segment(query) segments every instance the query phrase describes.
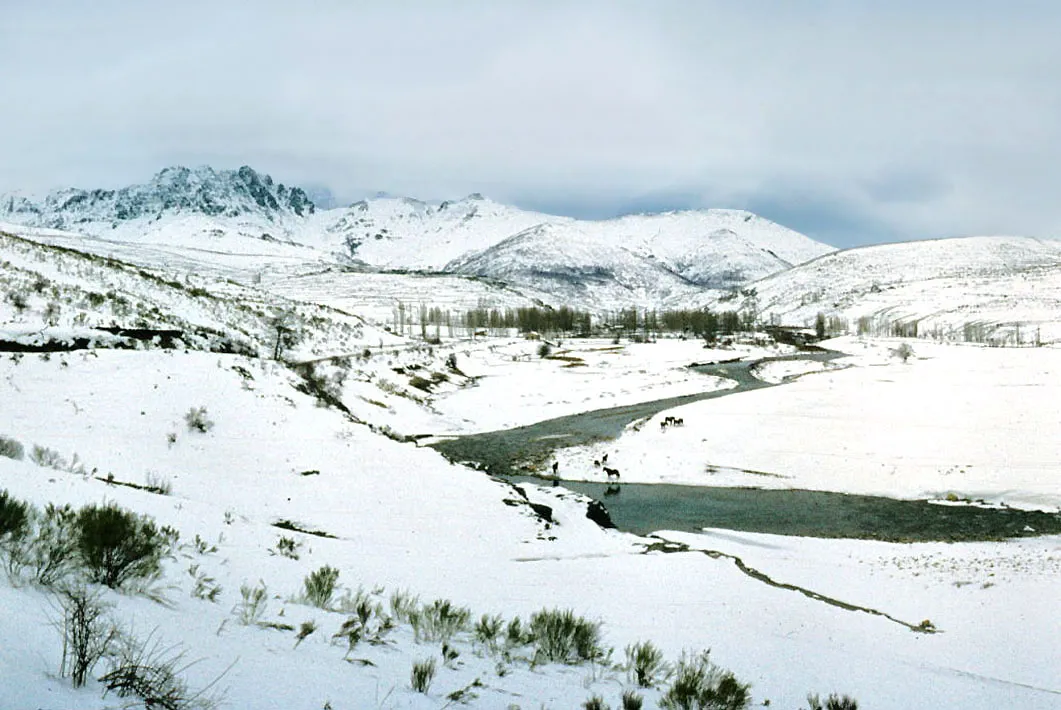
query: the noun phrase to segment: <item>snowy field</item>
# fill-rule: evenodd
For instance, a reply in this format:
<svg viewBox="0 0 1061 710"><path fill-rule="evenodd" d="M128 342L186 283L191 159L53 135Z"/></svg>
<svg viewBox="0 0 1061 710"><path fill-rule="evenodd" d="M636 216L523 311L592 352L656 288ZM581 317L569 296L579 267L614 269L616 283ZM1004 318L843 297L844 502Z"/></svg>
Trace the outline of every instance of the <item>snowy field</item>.
<svg viewBox="0 0 1061 710"><path fill-rule="evenodd" d="M835 363L851 367L805 375L785 385L691 404L663 413L638 431L630 430L617 441L564 453L559 457L567 477L596 480L604 477L591 463L606 451L625 481L807 489L882 495L901 498L956 498L1048 509L1061 507L1061 440L1055 435L1061 416L1061 350L1054 348L989 348L910 341L915 353L905 364L886 352L899 342L866 343L849 338L825 343L853 355ZM686 426L661 429L659 420L666 416L682 416Z"/></svg>
<svg viewBox="0 0 1061 710"><path fill-rule="evenodd" d="M764 348L740 345L725 349L706 349L700 340L661 339L653 343L631 343L625 340L617 345L606 339L569 339L552 348L550 356L542 359L538 353L540 342L516 340L481 343L473 348L457 349L459 366L464 373L476 379L475 386L459 389L436 399L433 405L446 419L438 433L470 433L510 428L581 412L722 389L732 386L733 382L697 373L686 366L695 363L709 363L738 358L751 359L787 353L783 346Z"/></svg>
<svg viewBox="0 0 1061 710"><path fill-rule="evenodd" d="M185 673L193 687L202 687L223 673L224 707L440 708L449 693L481 680L472 707L569 708L597 693L614 705L632 683L624 671L600 666L504 664L466 637L456 639L460 662L442 667L426 696L409 688L409 669L419 659L439 655L439 643L417 642L406 625L381 648L363 644L352 655L375 665L359 667L343 660L346 647L329 639L348 615L293 602L307 573L326 563L339 569L341 588L385 586L380 602L398 588L467 605L476 612L526 616L543 607L569 608L603 623L604 638L621 659L625 644L651 638L673 661L682 650L712 649L712 659L752 685L753 700L797 708L808 691L852 693L867 707L1057 708L1061 699L1061 636L1055 606L1061 573L1061 538L1037 538L1002 543L904 545L861 541L828 541L711 531L704 534L660 533L666 539L735 556L777 582L791 584L868 611L853 611L751 578L726 557L713 558L695 551L644 554L647 540L598 529L585 518L578 500L551 489L526 488L533 501L552 507L555 523L546 527L527 507L504 505L514 493L480 474L447 463L431 451L378 437L292 389L288 372L271 363L233 356L155 352L100 352L0 360L0 432L26 443L49 447L99 478L0 458L0 487L38 504L111 500L179 528L184 545L155 587L168 602L164 606L137 595L107 593L116 617L143 637L154 632L165 644L181 643L195 665ZM0 606L19 612L0 616L0 636L23 640L0 651L6 707L100 708L98 683L77 691L56 674L61 656L54 599L41 589L0 582ZM882 348L860 356L858 368L808 376L782 387L720 399L713 405L766 394L779 396L806 383L856 372L891 378L934 362L926 359L891 365ZM239 624L240 586L262 582L269 591L265 620L295 626L311 620L320 629L298 644L293 633ZM164 497L104 482L107 473L128 482L169 481L173 492ZM183 419L187 409L204 405L215 425L207 434L189 430ZM197 574L207 574L222 590L214 603L194 596ZM279 530L269 524L282 518L338 537L327 539ZM299 561L276 554L282 535L299 541ZM966 359L1024 352L953 350ZM188 543L197 535L218 550L203 553ZM927 619L940 631L930 635L909 630ZM651 708L660 691L642 690ZM673 364L685 361L687 352L673 352ZM120 707L124 701L110 696L105 707ZM687 415L686 433L699 425ZM666 353L649 344L641 352Z"/></svg>
<svg viewBox="0 0 1061 710"><path fill-rule="evenodd" d="M222 708L575 708L596 694L616 709L624 689L644 694L646 708L658 708L665 686L639 690L623 666L625 645L651 639L673 663L683 651L712 650L712 660L749 684L755 705L800 709L808 692L852 694L864 708L958 707L972 710L1061 708L1061 631L1056 602L1061 592L1061 537L1043 537L991 543L909 544L785 537L720 531L657 533L673 544L601 529L585 517L586 500L561 488L513 487L447 461L431 449L397 441L394 433L475 432L727 385L684 368L690 363L774 354L775 350L705 350L698 341L663 340L653 344L565 341L541 359L538 342L503 339L426 346L388 334L353 316L228 285L159 281L135 269L48 251L5 236L0 283L26 300L0 300L0 329L7 333L45 332L49 318L62 333L119 318L194 332L187 348L3 354L0 358L0 436L25 448L22 457L0 456L0 490L37 506L112 502L178 529L181 542L156 579L118 591L100 590L113 619L127 634L185 652L183 676L193 689L211 686ZM1053 507L1061 503L1056 467L1059 350L937 346L913 340L914 356L902 364L888 353L897 341L828 343L850 354L826 372L787 362L763 366L763 378L787 383L673 409L659 416L683 416L685 427L644 426L599 449L560 452L564 471L597 476L590 458L606 449L627 480L729 485L774 481L735 472L746 468L785 476L774 485L909 496L934 495ZM539 609L568 609L602 624L602 643L615 650L609 663L532 663L528 645L493 650L464 630L449 639L450 656L403 620L377 645L334 637L353 614L358 590L385 611L398 590L468 606L472 613L527 618ZM0 585L0 708L143 708L112 693L101 700L105 659L80 690L61 674L60 606L54 590L4 569ZM324 359L312 373L271 360L271 313L294 307L304 340L290 352L293 360ZM326 564L339 571L337 594L326 610L298 600L305 576ZM412 664L434 658L438 671L426 694L411 688ZM266 588L261 616L248 620L242 589ZM237 338L255 355L205 351L227 338ZM199 407L212 426L190 425L188 414ZM428 391L416 388L417 377L437 382ZM461 374L446 368L452 354Z"/></svg>

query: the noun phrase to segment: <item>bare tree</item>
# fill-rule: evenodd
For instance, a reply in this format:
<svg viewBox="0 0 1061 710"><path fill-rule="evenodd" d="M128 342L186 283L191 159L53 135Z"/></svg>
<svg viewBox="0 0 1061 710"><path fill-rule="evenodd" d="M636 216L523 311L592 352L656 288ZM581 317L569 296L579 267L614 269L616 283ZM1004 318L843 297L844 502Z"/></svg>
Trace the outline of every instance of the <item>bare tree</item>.
<svg viewBox="0 0 1061 710"><path fill-rule="evenodd" d="M275 314L269 323L271 331L275 334L275 341L273 359L280 360L284 351L296 346L301 338L296 315L293 311L282 311Z"/></svg>

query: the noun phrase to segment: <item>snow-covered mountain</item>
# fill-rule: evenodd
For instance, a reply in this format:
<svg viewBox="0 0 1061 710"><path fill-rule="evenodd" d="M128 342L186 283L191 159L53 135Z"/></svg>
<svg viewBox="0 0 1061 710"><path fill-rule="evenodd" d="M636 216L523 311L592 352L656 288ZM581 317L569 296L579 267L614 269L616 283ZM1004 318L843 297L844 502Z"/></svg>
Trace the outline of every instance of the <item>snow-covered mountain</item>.
<svg viewBox="0 0 1061 710"><path fill-rule="evenodd" d="M338 263L358 263L368 268L475 274L550 290L558 301L579 297L584 305L657 307L707 289L732 288L829 252L834 249L747 212L727 210L684 211L588 221L524 210L474 194L462 199L433 204L409 198L379 197L336 209L319 210L302 188L286 186L246 166L234 171L177 167L164 169L145 184L113 190L58 190L37 201L23 195L0 196L0 222L77 232L113 242L175 246L215 253L259 254L264 248L262 240L312 248L317 256Z"/></svg>
<svg viewBox="0 0 1061 710"><path fill-rule="evenodd" d="M1022 328L1021 342L1028 342L1040 328L1043 339L1061 336L1061 240L1006 236L956 238L874 245L831 253L749 285L755 294L737 305L755 308L763 319L793 324L812 324L818 313L846 320L853 332L857 327L881 334L890 334L894 326L917 324L920 334L952 335L972 326L979 336L1013 340Z"/></svg>
<svg viewBox="0 0 1061 710"><path fill-rule="evenodd" d="M460 257L446 265L445 271L479 276L560 296L566 302L604 310L615 303L667 303L697 296L701 290L656 260L612 244L601 237L580 231L577 226L543 223L523 231L485 250Z"/></svg>

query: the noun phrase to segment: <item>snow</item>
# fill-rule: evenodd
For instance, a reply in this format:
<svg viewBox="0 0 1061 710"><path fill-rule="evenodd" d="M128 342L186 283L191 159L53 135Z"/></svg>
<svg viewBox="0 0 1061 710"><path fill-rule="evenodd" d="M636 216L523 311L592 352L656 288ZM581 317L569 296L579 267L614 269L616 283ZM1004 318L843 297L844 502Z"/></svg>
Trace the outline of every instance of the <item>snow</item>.
<svg viewBox="0 0 1061 710"><path fill-rule="evenodd" d="M357 291L356 274L339 274L288 253L299 246L262 242L266 251L219 254L214 270L197 270L208 254L189 244L131 246L37 230L30 240L0 234L0 287L27 300L0 299L0 330L13 337L68 337L110 323L187 330L187 346L0 356L0 435L52 450L67 463L56 468L0 457L0 488L37 505L112 501L181 530L182 545L147 591L102 592L116 620L136 636L185 649L193 689L216 680L224 708L439 708L450 692L482 680L470 707L570 708L599 693L613 706L631 682L624 670L604 665L537 665L491 656L465 634L452 641L460 654L454 667L442 667L426 696L409 688L412 663L440 655L440 644L418 641L405 623L381 646L360 643L349 660L331 637L349 615L295 602L306 574L328 564L340 570L340 592L362 589L384 605L396 589L522 619L541 608L569 608L603 624L604 640L620 662L625 644L652 639L673 662L683 650L711 649L714 661L751 684L754 704L796 709L809 691L849 693L871 708L1061 708L1061 636L1056 601L1061 590L1061 537L1035 537L991 543L911 544L800 538L725 531L659 531L653 539L600 529L585 517L586 500L560 487L510 486L381 432L453 434L513 426L572 413L730 386L686 367L692 362L763 357L773 349L705 350L699 341L613 344L607 340L553 342L552 358L538 358L538 342L501 338L426 345L385 331L355 314L360 301L382 313L385 288L416 294L418 281L380 278ZM593 479L592 456L606 450L627 481L817 488L905 497L954 495L1049 509L1059 507L1057 348L976 348L908 340L915 353L905 364L890 354L903 341L844 338L825 344L848 354L828 365L776 362L756 368L762 378L782 384L676 408L658 415L684 417L684 427L641 427L599 447L558 452L565 474L584 468ZM62 647L53 592L2 574L0 588L0 707L128 708L93 679L80 690L58 675ZM291 310L304 339L288 353L293 361L317 360L317 374L333 384L349 414L312 397L296 369L272 360L272 315ZM265 621L320 627L299 645L292 632L239 624L240 586L261 584L269 589ZM215 602L195 597L196 576L207 575L221 588ZM205 432L188 429L186 413L202 406L214 425ZM430 393L411 386L414 374L448 374ZM429 281L448 298L468 298L462 282ZM268 267L257 285L245 282L257 252ZM299 560L278 553L281 536L297 540ZM129 258L138 267L41 245ZM335 538L277 529L281 519ZM128 487L167 481L169 496ZM552 511L551 524L538 517L521 496ZM661 689L644 690L647 708L657 707ZM234 339L246 346L239 354L216 351ZM742 469L774 472L787 478L749 477ZM735 559L781 586L744 573ZM666 553L659 538L687 547ZM927 619L939 633L912 631ZM452 353L462 374L446 369Z"/></svg>
<svg viewBox="0 0 1061 710"><path fill-rule="evenodd" d="M917 324L920 337L954 340L969 339L966 330L983 331L969 334L984 340L1012 343L1054 342L1061 339L1061 240L1014 236L982 236L886 244L850 249L828 254L746 286L755 292L753 297L731 305L753 307L763 320L775 319L790 325L813 325L818 313L845 321L848 331L889 336L894 324ZM720 306L717 300L707 297L701 303Z"/></svg>
<svg viewBox="0 0 1061 710"><path fill-rule="evenodd" d="M489 341L458 355L458 365L464 373L476 379L475 386L462 388L436 398L432 406L446 418L433 433L471 433L511 428L593 409L601 409L722 389L732 386L733 382L702 374L688 368L689 364L713 362L744 357L750 359L778 354L777 350L744 345L725 350L707 349L697 340L661 339L652 343L614 343L605 339L568 339L553 349L548 359L538 355L539 342L525 340Z"/></svg>
<svg viewBox="0 0 1061 710"><path fill-rule="evenodd" d="M618 441L568 451L559 459L568 477L601 480L603 476L591 463L607 450L626 481L823 490L915 499L954 497L1046 509L1061 508L1061 444L1052 434L1061 416L1061 393L1056 375L1061 369L1061 350L1050 348L1002 349L912 342L915 355L905 364L886 352L900 342L871 345L847 337L824 344L854 354L848 368L806 375L786 385L687 405L658 414L648 426L626 432ZM667 416L683 417L686 425L663 430L655 422Z"/></svg>
<svg viewBox="0 0 1061 710"><path fill-rule="evenodd" d="M704 289L732 289L834 249L745 211L704 210L628 216L610 220L581 220L529 211L474 195L455 201L432 204L409 198L380 197L329 210L314 210L300 188L287 188L246 167L236 171L166 168L146 183L115 190L57 190L37 201L22 195L0 196L0 220L13 223L6 229L54 244L71 244L71 234L90 237L81 249L142 265L157 266L257 284L272 273L287 275L354 265L363 269L445 271L503 278L528 298L565 306L577 298L581 307L606 311L629 307L677 307L695 298L713 299Z"/></svg>

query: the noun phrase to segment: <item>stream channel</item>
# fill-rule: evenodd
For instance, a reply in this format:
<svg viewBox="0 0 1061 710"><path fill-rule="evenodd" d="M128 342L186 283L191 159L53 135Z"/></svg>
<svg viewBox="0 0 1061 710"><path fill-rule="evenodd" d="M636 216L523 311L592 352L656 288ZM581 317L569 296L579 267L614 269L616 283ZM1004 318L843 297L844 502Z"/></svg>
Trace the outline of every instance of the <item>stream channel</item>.
<svg viewBox="0 0 1061 710"><path fill-rule="evenodd" d="M954 541L991 540L1030 535L1061 534L1061 514L977 505L943 505L926 501L814 491L624 483L620 485L590 482L560 481L560 485L604 503L617 529L642 535L658 530L698 531L704 527L811 537L852 538L903 541ZM779 385L757 379L751 371L760 363L781 360L811 360L823 363L843 355L833 351L810 351L791 356L692 366L697 372L733 380L736 387L580 413L516 428L450 438L430 445L451 460L466 463L506 480L549 485L551 480L525 474L542 469L554 450L618 438L629 424L681 405Z"/></svg>

